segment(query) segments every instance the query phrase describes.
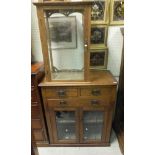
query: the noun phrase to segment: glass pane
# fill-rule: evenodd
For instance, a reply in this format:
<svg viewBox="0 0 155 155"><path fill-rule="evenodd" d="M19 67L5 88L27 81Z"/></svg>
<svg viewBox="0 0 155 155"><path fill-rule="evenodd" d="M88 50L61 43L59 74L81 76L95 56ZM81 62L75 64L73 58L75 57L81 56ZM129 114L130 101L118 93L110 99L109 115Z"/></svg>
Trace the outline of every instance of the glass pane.
<svg viewBox="0 0 155 155"><path fill-rule="evenodd" d="M75 116L75 112L63 111L57 111L56 113L55 111L56 119L56 123L58 140L69 140L76 139L76 134L75 130L76 132Z"/></svg>
<svg viewBox="0 0 155 155"><path fill-rule="evenodd" d="M52 79L55 80L84 80L84 39L83 24L84 26L83 18L83 14L78 12L74 12L73 10L55 10L55 12L49 13L48 12L46 16L47 30L49 43L48 47L49 47L50 62L52 75Z"/></svg>
<svg viewBox="0 0 155 155"><path fill-rule="evenodd" d="M84 112L84 120L83 124L84 128L84 140L101 140L102 136L103 126L103 112L97 111L90 111L88 112Z"/></svg>

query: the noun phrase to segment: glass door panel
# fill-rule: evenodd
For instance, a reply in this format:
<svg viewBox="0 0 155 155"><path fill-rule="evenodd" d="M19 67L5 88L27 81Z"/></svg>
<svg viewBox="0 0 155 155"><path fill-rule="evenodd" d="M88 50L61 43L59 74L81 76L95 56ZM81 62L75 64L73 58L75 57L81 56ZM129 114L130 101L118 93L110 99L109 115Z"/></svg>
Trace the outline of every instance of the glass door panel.
<svg viewBox="0 0 155 155"><path fill-rule="evenodd" d="M84 80L84 17L82 11L83 10L74 10L70 9L68 10L55 10L47 11L46 14L46 23L48 38L48 45L50 60L50 66L53 80Z"/></svg>
<svg viewBox="0 0 155 155"><path fill-rule="evenodd" d="M73 111L55 111L55 115L56 119L55 120L56 124L57 138L59 140L75 140L76 138L76 123L75 112Z"/></svg>
<svg viewBox="0 0 155 155"><path fill-rule="evenodd" d="M103 130L103 124L104 126L103 122L104 124L103 119L103 111L84 111L83 114L83 137L84 141L88 141L90 140L95 141L93 140L100 141L102 140Z"/></svg>

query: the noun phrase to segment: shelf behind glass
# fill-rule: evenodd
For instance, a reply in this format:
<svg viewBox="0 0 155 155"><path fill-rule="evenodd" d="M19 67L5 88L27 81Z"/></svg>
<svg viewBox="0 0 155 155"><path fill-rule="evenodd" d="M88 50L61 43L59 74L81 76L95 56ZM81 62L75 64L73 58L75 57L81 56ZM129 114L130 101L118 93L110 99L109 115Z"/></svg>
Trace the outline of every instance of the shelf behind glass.
<svg viewBox="0 0 155 155"><path fill-rule="evenodd" d="M52 72L52 79L55 80L83 80L84 78L84 72L83 71L79 72L81 71L74 72L76 71L64 71L60 72Z"/></svg>
<svg viewBox="0 0 155 155"><path fill-rule="evenodd" d="M103 112L101 111L87 111L87 112L85 111L84 113L83 128L84 137L83 137L85 141L90 140L100 140L102 139L104 122L103 121Z"/></svg>
<svg viewBox="0 0 155 155"><path fill-rule="evenodd" d="M84 124L84 140L101 140L102 136L103 125L101 123L97 125L96 123L92 124Z"/></svg>
<svg viewBox="0 0 155 155"><path fill-rule="evenodd" d="M76 129L75 112L73 111L57 111L55 112L56 120L57 132L57 136L59 140L71 140L76 139Z"/></svg>
<svg viewBox="0 0 155 155"><path fill-rule="evenodd" d="M75 124L74 125L66 124L68 123L64 124L59 124L61 123L57 124L58 139L61 140L72 140L76 139Z"/></svg>

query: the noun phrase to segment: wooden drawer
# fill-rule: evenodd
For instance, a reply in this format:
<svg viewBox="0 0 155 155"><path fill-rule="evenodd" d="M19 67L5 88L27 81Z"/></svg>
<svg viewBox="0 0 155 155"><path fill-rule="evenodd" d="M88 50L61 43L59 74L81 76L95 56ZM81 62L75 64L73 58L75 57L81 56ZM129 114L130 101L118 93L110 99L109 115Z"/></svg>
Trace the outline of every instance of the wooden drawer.
<svg viewBox="0 0 155 155"><path fill-rule="evenodd" d="M47 101L49 109L51 107L78 107L80 105L78 101L76 100L78 99L48 99Z"/></svg>
<svg viewBox="0 0 155 155"><path fill-rule="evenodd" d="M31 79L31 87L34 87L35 85L35 81L32 77Z"/></svg>
<svg viewBox="0 0 155 155"><path fill-rule="evenodd" d="M33 129L42 129L42 123L40 119L32 119L32 120L31 124Z"/></svg>
<svg viewBox="0 0 155 155"><path fill-rule="evenodd" d="M58 99L54 100L56 99L49 99L47 100L48 106L49 108L58 107L66 108L69 107L84 107L82 106L91 107L100 107L106 105L108 105L108 101L107 100L99 99L95 99L91 98L93 99L61 99L63 100Z"/></svg>
<svg viewBox="0 0 155 155"><path fill-rule="evenodd" d="M73 97L77 97L78 95L78 89L77 88L63 87L56 87L58 88L54 87L56 88L47 88L46 91L45 95L46 97L55 98L62 98Z"/></svg>
<svg viewBox="0 0 155 155"><path fill-rule="evenodd" d="M31 106L31 117L32 119L36 119L40 118L40 110L39 106Z"/></svg>
<svg viewBox="0 0 155 155"><path fill-rule="evenodd" d="M37 102L37 92L34 87L31 87L31 102Z"/></svg>
<svg viewBox="0 0 155 155"><path fill-rule="evenodd" d="M80 96L91 97L99 97L106 98L110 96L111 92L111 88L97 87L84 87L86 88L81 88L80 91Z"/></svg>
<svg viewBox="0 0 155 155"><path fill-rule="evenodd" d="M38 104L38 102L31 102L31 106L37 106Z"/></svg>
<svg viewBox="0 0 155 155"><path fill-rule="evenodd" d="M42 130L33 130L34 140L39 141L44 141L45 139L44 134Z"/></svg>
<svg viewBox="0 0 155 155"><path fill-rule="evenodd" d="M108 104L108 102L104 100L100 99L82 99L84 100L80 100L80 105L83 107L101 107Z"/></svg>

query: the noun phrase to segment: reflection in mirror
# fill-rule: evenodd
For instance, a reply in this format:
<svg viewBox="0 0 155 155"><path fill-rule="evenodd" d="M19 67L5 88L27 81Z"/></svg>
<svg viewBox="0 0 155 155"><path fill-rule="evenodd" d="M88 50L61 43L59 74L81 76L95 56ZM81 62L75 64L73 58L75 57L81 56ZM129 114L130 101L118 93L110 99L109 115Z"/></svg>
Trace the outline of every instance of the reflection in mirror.
<svg viewBox="0 0 155 155"><path fill-rule="evenodd" d="M61 13L54 13L50 15L47 19L46 23L47 23L49 46L48 44L49 49L50 61L51 66L52 78L54 80L84 80L84 43L83 22L83 17L82 13L75 12L67 16Z"/></svg>

